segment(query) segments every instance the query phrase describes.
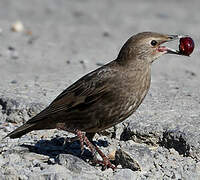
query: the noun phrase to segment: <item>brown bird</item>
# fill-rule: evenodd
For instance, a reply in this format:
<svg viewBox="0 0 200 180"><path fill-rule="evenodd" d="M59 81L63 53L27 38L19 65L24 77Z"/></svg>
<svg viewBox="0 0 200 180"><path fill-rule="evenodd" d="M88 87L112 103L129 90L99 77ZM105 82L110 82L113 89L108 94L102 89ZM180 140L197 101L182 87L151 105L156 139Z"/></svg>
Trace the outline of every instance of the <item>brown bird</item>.
<svg viewBox="0 0 200 180"><path fill-rule="evenodd" d="M178 51L162 46L163 43L181 38L181 36L175 35L168 35L151 32L144 32L132 36L123 46L120 51L117 58L109 63L93 71L81 78L65 90L46 108L34 117L29 120L23 125L6 136L12 138L18 138L27 133L34 130L51 129L55 128L65 130L76 134L81 143L81 149L83 149L83 144L86 143L93 153L96 151L100 154L103 159L103 165L115 169L106 156L101 152L99 148L90 142L96 133L115 125L123 121L133 113L139 107L146 95L149 89L151 80L151 65L154 60L167 53L181 55Z"/></svg>

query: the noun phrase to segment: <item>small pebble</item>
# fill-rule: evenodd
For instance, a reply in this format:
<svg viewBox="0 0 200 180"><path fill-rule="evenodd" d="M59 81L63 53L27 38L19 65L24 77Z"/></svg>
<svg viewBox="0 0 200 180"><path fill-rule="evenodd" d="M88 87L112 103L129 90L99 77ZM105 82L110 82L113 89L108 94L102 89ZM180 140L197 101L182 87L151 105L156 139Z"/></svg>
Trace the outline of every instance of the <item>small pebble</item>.
<svg viewBox="0 0 200 180"><path fill-rule="evenodd" d="M11 26L11 30L14 32L22 32L24 30L24 26L21 21L17 21Z"/></svg>
<svg viewBox="0 0 200 180"><path fill-rule="evenodd" d="M71 63L70 60L67 60L66 63L69 64Z"/></svg>
<svg viewBox="0 0 200 180"><path fill-rule="evenodd" d="M17 82L17 80L13 80L12 79L11 84L16 84Z"/></svg>
<svg viewBox="0 0 200 180"><path fill-rule="evenodd" d="M104 38L105 37L109 37L110 35L110 33L106 31L104 32L103 33Z"/></svg>
<svg viewBox="0 0 200 180"><path fill-rule="evenodd" d="M49 164L55 164L55 159L53 158L49 158L48 161Z"/></svg>
<svg viewBox="0 0 200 180"><path fill-rule="evenodd" d="M15 48L13 46L9 46L8 49L8 50L13 51L15 51Z"/></svg>
<svg viewBox="0 0 200 180"><path fill-rule="evenodd" d="M82 64L84 64L84 61L82 60L78 61Z"/></svg>
<svg viewBox="0 0 200 180"><path fill-rule="evenodd" d="M84 60L81 60L79 61L81 65L82 64L83 69L86 69L86 64Z"/></svg>
<svg viewBox="0 0 200 180"><path fill-rule="evenodd" d="M108 158L111 160L115 160L115 156L116 150L114 150L108 154Z"/></svg>

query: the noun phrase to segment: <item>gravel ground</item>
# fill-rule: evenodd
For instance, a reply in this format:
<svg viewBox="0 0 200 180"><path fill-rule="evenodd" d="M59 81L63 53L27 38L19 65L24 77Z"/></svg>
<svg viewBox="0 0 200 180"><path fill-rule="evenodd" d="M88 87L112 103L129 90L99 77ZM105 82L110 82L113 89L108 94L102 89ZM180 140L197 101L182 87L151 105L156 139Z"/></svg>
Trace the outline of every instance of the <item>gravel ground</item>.
<svg viewBox="0 0 200 180"><path fill-rule="evenodd" d="M121 46L133 34L144 31L153 31L171 34L188 34L194 39L196 47L191 57L185 57L166 55L154 64L152 68L152 82L150 92L143 103L135 114L122 123L96 136L95 141L99 146L101 150L111 157L116 157L114 162L118 167L114 172L110 169L102 171L102 167L91 164L91 153L86 149L81 157L79 142L66 143L64 138L73 136L72 134L62 131L55 130L43 131L35 131L28 134L19 139L9 139L1 140L0 147L0 179L34 179L53 179L57 180L64 179L70 180L109 179L131 180L136 179L189 179L196 180L200 179L200 135L199 131L200 123L200 101L199 44L200 38L198 30L200 28L199 13L200 0L178 0L174 1L150 0L146 1L116 0L72 0L28 0L0 0L0 43L0 78L0 133L1 137L15 129L44 108L63 90L81 76L115 58ZM23 32L13 32L10 27L17 21L21 21L24 26Z"/></svg>

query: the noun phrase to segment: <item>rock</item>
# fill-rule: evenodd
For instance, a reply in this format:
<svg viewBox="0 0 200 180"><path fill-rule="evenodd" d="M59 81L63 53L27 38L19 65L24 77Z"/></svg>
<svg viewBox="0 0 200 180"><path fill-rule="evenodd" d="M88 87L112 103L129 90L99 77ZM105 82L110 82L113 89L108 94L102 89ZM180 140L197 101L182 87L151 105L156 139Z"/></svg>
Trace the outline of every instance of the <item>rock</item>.
<svg viewBox="0 0 200 180"><path fill-rule="evenodd" d="M137 161L134 160L133 157L126 152L120 149L118 149L115 154L115 162L116 164L120 164L122 167L123 168L127 168L132 170L133 171L141 171L141 169Z"/></svg>
<svg viewBox="0 0 200 180"><path fill-rule="evenodd" d="M29 104L22 98L18 99L20 98L13 99L8 97L1 96L0 99L0 105L2 114L5 115L5 120L8 122L10 122L19 124L26 121L31 117L35 115L41 111L44 106L41 104L37 103L33 103Z"/></svg>
<svg viewBox="0 0 200 180"><path fill-rule="evenodd" d="M90 172L95 171L96 169L81 159L75 156L68 154L60 154L59 156L58 154L57 160L56 160L58 164L62 165L64 166L72 172L77 173L86 172L90 174Z"/></svg>
<svg viewBox="0 0 200 180"><path fill-rule="evenodd" d="M31 174L30 173L29 179L33 180L37 179L41 180L52 179L58 180L63 179L70 179L68 180L72 179L73 175L72 174L69 170L62 166L57 164L53 165L52 165L46 168L41 171L37 172L36 168Z"/></svg>
<svg viewBox="0 0 200 180"><path fill-rule="evenodd" d="M116 179L123 180L133 180L138 178L138 177L137 173L136 173L130 169L120 169L116 170L116 171L113 176L113 179L116 180L114 179L118 180Z"/></svg>

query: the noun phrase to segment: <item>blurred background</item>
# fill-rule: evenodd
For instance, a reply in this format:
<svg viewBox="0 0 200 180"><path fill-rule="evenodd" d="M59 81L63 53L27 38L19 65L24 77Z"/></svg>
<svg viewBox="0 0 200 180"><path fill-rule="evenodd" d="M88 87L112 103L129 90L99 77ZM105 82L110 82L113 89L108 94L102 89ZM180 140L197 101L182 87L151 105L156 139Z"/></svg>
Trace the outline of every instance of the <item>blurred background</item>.
<svg viewBox="0 0 200 180"><path fill-rule="evenodd" d="M65 87L84 74L115 58L124 42L132 35L144 31L152 31L171 34L186 34L192 37L195 41L196 46L191 58L166 55L153 65L153 77L157 78L166 76L168 79L177 80L185 78L184 73L186 72L198 74L199 70L199 62L198 58L199 52L199 35L200 23L199 19L200 15L199 8L200 2L197 0L170 0L166 1L162 0L142 0L138 1L134 0L72 0L16 0L0 0L0 45L0 64L1 68L0 75L1 79L0 83L1 89L4 93L10 92L30 97L36 96L43 91L42 96L47 94L47 101L50 101L49 97L53 98L57 94ZM53 95L48 95L48 93L53 93ZM176 45L178 49L178 41Z"/></svg>

